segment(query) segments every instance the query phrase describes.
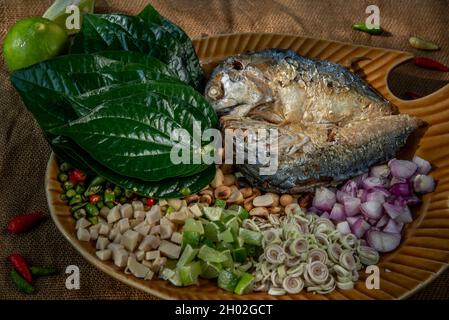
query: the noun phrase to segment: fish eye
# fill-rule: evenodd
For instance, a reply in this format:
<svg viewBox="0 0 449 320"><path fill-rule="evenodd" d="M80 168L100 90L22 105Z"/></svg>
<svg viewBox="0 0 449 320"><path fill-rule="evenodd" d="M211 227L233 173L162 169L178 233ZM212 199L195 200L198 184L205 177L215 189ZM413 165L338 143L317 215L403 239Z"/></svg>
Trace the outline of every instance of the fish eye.
<svg viewBox="0 0 449 320"><path fill-rule="evenodd" d="M232 67L233 69L238 71L243 70L243 66L242 62L238 61L239 60L234 60L232 63Z"/></svg>
<svg viewBox="0 0 449 320"><path fill-rule="evenodd" d="M223 92L222 88L219 87L215 85L214 85L209 88L208 93L207 93L210 98L216 100L222 97L223 97Z"/></svg>

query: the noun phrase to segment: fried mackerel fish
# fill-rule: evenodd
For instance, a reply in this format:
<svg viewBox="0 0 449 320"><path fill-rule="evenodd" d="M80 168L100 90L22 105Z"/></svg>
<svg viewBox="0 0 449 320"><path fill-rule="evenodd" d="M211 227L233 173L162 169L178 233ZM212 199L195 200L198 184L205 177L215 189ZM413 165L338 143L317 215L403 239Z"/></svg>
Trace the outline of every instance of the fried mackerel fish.
<svg viewBox="0 0 449 320"><path fill-rule="evenodd" d="M286 193L297 193L311 190L318 186L335 185L344 180L366 172L370 166L389 160L405 145L408 137L420 127L424 127L425 123L419 119L405 114L399 114L397 108L373 89L362 79L342 66L328 61L305 58L290 50L268 49L263 51L238 55L228 58L215 68L206 87L205 95L221 118L222 129L256 130L261 129L277 129L279 134L278 145L278 171L273 175L259 175L259 168L265 164L260 163L239 165L239 169L250 182L267 191ZM244 149L248 152L245 144Z"/></svg>

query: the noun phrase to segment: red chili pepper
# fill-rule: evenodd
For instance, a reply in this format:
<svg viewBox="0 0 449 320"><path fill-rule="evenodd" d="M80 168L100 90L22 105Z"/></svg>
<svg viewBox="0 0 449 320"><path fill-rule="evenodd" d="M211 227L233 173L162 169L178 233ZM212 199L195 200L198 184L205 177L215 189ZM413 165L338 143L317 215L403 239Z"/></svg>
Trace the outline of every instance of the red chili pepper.
<svg viewBox="0 0 449 320"><path fill-rule="evenodd" d="M77 180L73 171L70 171L68 175L69 175L69 181L71 181L75 187L77 186L78 182L78 180Z"/></svg>
<svg viewBox="0 0 449 320"><path fill-rule="evenodd" d="M99 202L101 200L101 196L96 194L92 195L89 198L89 200L91 204L95 204Z"/></svg>
<svg viewBox="0 0 449 320"><path fill-rule="evenodd" d="M17 216L11 219L8 223L7 229L10 233L14 233L15 234L24 232L30 229L37 224L37 223L44 215L44 213L40 211L37 211L33 212Z"/></svg>
<svg viewBox="0 0 449 320"><path fill-rule="evenodd" d="M148 207L152 207L156 202L155 199L151 198L147 198L146 200L146 204Z"/></svg>
<svg viewBox="0 0 449 320"><path fill-rule="evenodd" d="M8 259L14 268L27 282L31 284L33 279L32 280L32 276L31 271L27 262L23 256L19 254L15 253L12 253L8 258Z"/></svg>
<svg viewBox="0 0 449 320"><path fill-rule="evenodd" d="M80 182L84 182L86 178L86 174L81 170L79 169L75 169L71 172L73 173L73 177L77 180L76 181Z"/></svg>
<svg viewBox="0 0 449 320"><path fill-rule="evenodd" d="M404 94L412 99L417 99L422 98L422 95L421 95L414 92L408 91Z"/></svg>
<svg viewBox="0 0 449 320"><path fill-rule="evenodd" d="M449 72L449 68L443 64L432 59L425 57L415 57L414 60L414 64L420 67L428 69L440 71L445 72Z"/></svg>

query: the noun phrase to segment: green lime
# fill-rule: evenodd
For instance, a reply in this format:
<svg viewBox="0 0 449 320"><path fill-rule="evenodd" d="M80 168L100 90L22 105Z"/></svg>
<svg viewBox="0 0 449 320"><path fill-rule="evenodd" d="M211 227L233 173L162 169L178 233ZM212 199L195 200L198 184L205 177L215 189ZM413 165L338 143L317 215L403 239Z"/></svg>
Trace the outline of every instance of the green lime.
<svg viewBox="0 0 449 320"><path fill-rule="evenodd" d="M3 49L5 62L11 71L27 67L32 65L49 59L59 54L64 48L68 39L66 32L55 23L47 19L39 17L30 17L18 21L9 31L4 42Z"/></svg>
<svg viewBox="0 0 449 320"><path fill-rule="evenodd" d="M77 24L74 19L78 18L73 15L78 13L70 9L69 7L74 5L78 7L79 11L79 26L81 26L82 22L82 13L94 13L95 0L56 0L53 5L48 8L48 10L44 13L43 17L53 21L63 28L70 35L77 33L80 29L76 27ZM68 28L68 25L75 28Z"/></svg>
<svg viewBox="0 0 449 320"><path fill-rule="evenodd" d="M233 292L237 285L239 281L239 277L235 274L229 271L225 270L221 270L218 277L218 286L223 289L228 291Z"/></svg>
<svg viewBox="0 0 449 320"><path fill-rule="evenodd" d="M222 269L222 265L220 264L202 261L202 270L201 277L202 277L206 279L210 279L217 278L219 274Z"/></svg>
<svg viewBox="0 0 449 320"><path fill-rule="evenodd" d="M254 276L248 273L244 273L241 277L237 285L234 290L235 293L241 295L252 291L252 286L254 282Z"/></svg>

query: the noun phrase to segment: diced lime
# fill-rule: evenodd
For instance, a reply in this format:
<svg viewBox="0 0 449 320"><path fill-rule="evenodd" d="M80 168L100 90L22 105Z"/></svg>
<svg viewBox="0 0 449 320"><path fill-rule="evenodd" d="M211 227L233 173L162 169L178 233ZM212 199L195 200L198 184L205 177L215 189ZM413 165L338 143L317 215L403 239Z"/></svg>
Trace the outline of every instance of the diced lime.
<svg viewBox="0 0 449 320"><path fill-rule="evenodd" d="M231 230L232 229L226 229L226 230L218 234L218 240L221 241L225 242L230 243L234 242L234 238L232 233Z"/></svg>
<svg viewBox="0 0 449 320"><path fill-rule="evenodd" d="M39 17L30 17L17 21L9 31L4 40L3 47L3 54L6 64L11 71L24 68L49 59L54 57L61 53L66 46L68 37L65 31L55 23L47 19Z"/></svg>
<svg viewBox="0 0 449 320"><path fill-rule="evenodd" d="M254 245L261 246L263 237L262 233L246 229L242 228L240 228L239 231L239 236L243 239L246 244L250 244Z"/></svg>
<svg viewBox="0 0 449 320"><path fill-rule="evenodd" d="M179 270L175 270L174 276L173 274L169 279L168 277L169 282L176 286L182 286L182 283L180 277Z"/></svg>
<svg viewBox="0 0 449 320"><path fill-rule="evenodd" d="M222 269L222 265L220 264L202 261L201 263L202 267L201 277L202 277L206 279L210 279L217 278L219 274L219 273Z"/></svg>
<svg viewBox="0 0 449 320"><path fill-rule="evenodd" d="M225 230L225 226L219 221L214 221L207 223L204 227L204 236L211 241L217 242L218 240L218 234L224 230Z"/></svg>
<svg viewBox="0 0 449 320"><path fill-rule="evenodd" d="M72 11L66 12L67 7L74 5L78 6L80 14L80 27L82 22L82 14L87 13L94 13L95 0L56 0L47 10L44 14L43 17L53 21L65 30L70 35L79 32L79 29L68 29L66 22L70 15L74 14ZM72 22L70 18L68 22Z"/></svg>
<svg viewBox="0 0 449 320"><path fill-rule="evenodd" d="M167 280L175 275L176 272L170 268L164 267L160 274L160 277L165 280Z"/></svg>
<svg viewBox="0 0 449 320"><path fill-rule="evenodd" d="M195 284L198 282L198 278L201 272L201 263L198 261L194 262L192 262L186 265L179 268L179 275L182 285L186 286Z"/></svg>
<svg viewBox="0 0 449 320"><path fill-rule="evenodd" d="M240 226L240 222L238 217L232 217L232 218L228 220L225 224L226 228L231 229L234 233L238 233L239 231Z"/></svg>
<svg viewBox="0 0 449 320"><path fill-rule="evenodd" d="M235 243L237 247L243 247L245 244L244 239L236 234L235 235Z"/></svg>
<svg viewBox="0 0 449 320"><path fill-rule="evenodd" d="M235 293L241 295L252 291L252 286L254 282L254 276L248 273L243 273L234 291Z"/></svg>
<svg viewBox="0 0 449 320"><path fill-rule="evenodd" d="M227 257L221 252L209 247L210 246L204 245L200 248L200 249L198 253L198 258L204 261L209 262L217 263L221 263L227 260Z"/></svg>
<svg viewBox="0 0 449 320"><path fill-rule="evenodd" d="M203 208L203 210L204 215L210 220L213 221L218 221L220 220L223 209L218 207L207 207Z"/></svg>
<svg viewBox="0 0 449 320"><path fill-rule="evenodd" d="M223 289L228 291L233 292L237 285L239 281L239 277L233 273L229 271L225 270L221 270L218 277L218 286Z"/></svg>
<svg viewBox="0 0 449 320"><path fill-rule="evenodd" d="M222 241L217 245L217 250L222 251L230 250L234 249L234 245L231 243L226 242Z"/></svg>
<svg viewBox="0 0 449 320"><path fill-rule="evenodd" d="M246 261L247 257L247 252L246 248L242 247L243 248L238 248L233 250L232 253L234 261L241 263L243 263Z"/></svg>
<svg viewBox="0 0 449 320"><path fill-rule="evenodd" d="M222 251L222 253L226 258L226 260L222 262L223 267L226 268L231 268L231 270L234 266L234 262L232 256L231 251L229 248L228 250Z"/></svg>
<svg viewBox="0 0 449 320"><path fill-rule="evenodd" d="M215 207L223 208L223 210L226 206L226 202L225 200L217 199L216 198L215 205L214 203Z"/></svg>
<svg viewBox="0 0 449 320"><path fill-rule="evenodd" d="M184 231L183 234L182 240L182 244L181 246L183 250L187 245L189 245L193 248L195 248L199 247L200 239L201 237L199 233L198 232L190 231Z"/></svg>
<svg viewBox="0 0 449 320"><path fill-rule="evenodd" d="M243 220L250 218L250 216L246 209L245 210L242 206L236 205L234 205L228 208L228 210L230 210L235 211L237 216L239 216L240 219Z"/></svg>
<svg viewBox="0 0 449 320"><path fill-rule="evenodd" d="M224 224L225 223L234 217L238 216L236 211L228 210L223 210L221 218L221 220Z"/></svg>
<svg viewBox="0 0 449 320"><path fill-rule="evenodd" d="M177 267L181 267L191 262L196 256L199 250L197 249L193 249L191 245L187 244L182 253L177 263Z"/></svg>
<svg viewBox="0 0 449 320"><path fill-rule="evenodd" d="M196 220L193 218L190 218L186 219L183 230L186 231L191 231L196 232L202 235L203 233L204 235L204 229L203 225L200 221Z"/></svg>
<svg viewBox="0 0 449 320"><path fill-rule="evenodd" d="M216 246L214 242L206 238L204 238L202 242L202 244L214 249L216 248Z"/></svg>

